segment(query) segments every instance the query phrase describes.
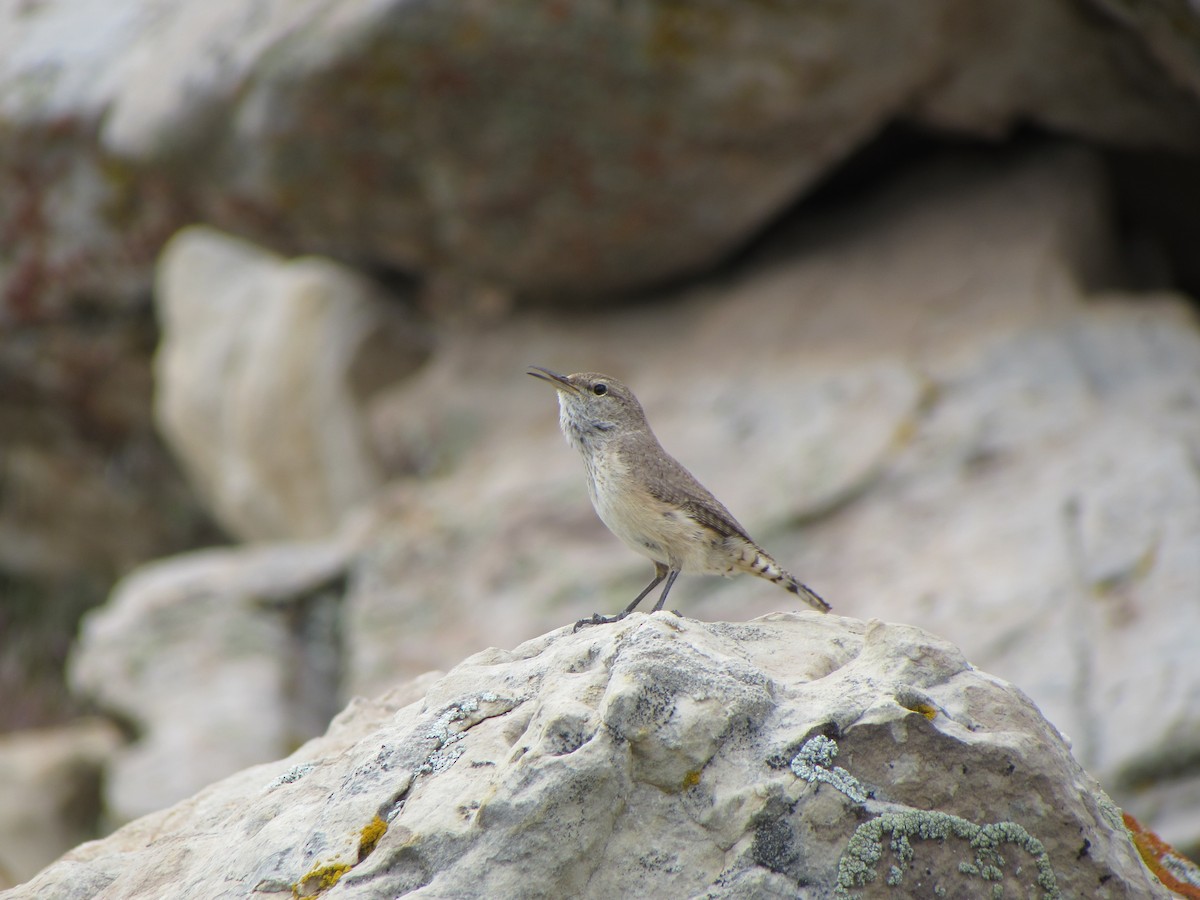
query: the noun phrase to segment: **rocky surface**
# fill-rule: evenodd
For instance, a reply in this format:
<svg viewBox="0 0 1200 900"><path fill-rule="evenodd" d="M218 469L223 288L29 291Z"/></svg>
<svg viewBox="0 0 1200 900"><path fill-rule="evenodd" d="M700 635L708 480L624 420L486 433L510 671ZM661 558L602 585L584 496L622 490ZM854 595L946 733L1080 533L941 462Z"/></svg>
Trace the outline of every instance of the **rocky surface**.
<svg viewBox="0 0 1200 900"><path fill-rule="evenodd" d="M1019 690L970 666L957 648L916 628L802 612L779 613L744 624L702 623L663 612L577 633L563 628L510 650L483 650L441 677L347 708L328 731L284 760L248 769L173 807L134 822L105 840L81 846L6 898L157 898L169 893L211 897L606 897L630 895L727 897L972 896L998 886L1001 896L1137 898L1170 896L1144 868L1113 804L1075 761L1058 733Z"/></svg>
<svg viewBox="0 0 1200 900"><path fill-rule="evenodd" d="M105 805L110 818L121 823L188 796L209 783L245 766L286 755L302 742L321 732L340 707L338 688L342 652L338 609L344 589L347 546L300 544L260 546L248 551L215 549L145 567L119 584L104 615L89 617L69 674L73 685L106 712L136 727L140 738L111 761L105 781Z"/></svg>
<svg viewBox="0 0 1200 900"><path fill-rule="evenodd" d="M338 702L493 644L508 646L577 616L618 607L648 573L601 529L585 502L578 463L556 436L552 399L519 373L525 364L608 369L636 387L664 441L784 560L847 612L899 619L939 629L991 670L1026 687L1120 800L1182 847L1200 851L1196 634L1198 609L1196 329L1181 297L1132 291L1170 272L1155 246L1194 256L1194 158L1200 143L1197 13L1185 0L1089 0L759 5L684 11L664 3L505 5L306 0L302 3L49 0L0 7L0 697L0 728L61 718L77 707L55 693L73 622L124 572L147 559L219 540L152 430L151 377L157 378L157 420L201 499L234 538L286 542L171 562L126 582L86 638L79 687L130 721L141 779L111 780L116 819L171 801L210 778L290 749ZM1084 151L963 167L944 163L840 209L822 204L728 269L713 269L895 122L992 140L1030 126L1098 144L1182 154L1155 173L1175 211L1168 242L1154 246L1109 195L1100 157ZM679 606L704 619L741 619L779 606L769 585L696 581L679 585ZM205 682L239 685L198 642L250 634L227 663L249 686L204 699ZM282 575L274 562L304 556L338 560L333 587ZM291 620L255 607L253 596L307 598L314 584L323 600ZM197 218L286 252L288 259L210 231L185 230L151 273L167 239ZM140 664L198 713L190 724L136 678ZM232 753L182 744L232 723L244 737ZM293 656L295 635L311 628L328 653ZM156 373L152 290L167 333ZM414 298L437 324L423 335L405 311ZM298 705L281 683L310 677L316 685ZM699 271L711 274L688 289L648 288ZM588 313L549 313L551 305L587 296ZM1136 281L1122 270L1132 252L1141 260ZM147 656L121 660L124 641ZM1146 175L1149 157L1123 161Z"/></svg>
<svg viewBox="0 0 1200 900"><path fill-rule="evenodd" d="M488 328L445 334L424 368L375 400L370 428L397 456L416 460L421 476L393 482L349 530L277 557L310 554L338 560L345 577L333 590L338 632L326 640L338 663L312 670L330 697L378 693L400 677L444 666L483 645L514 646L540 630L623 605L649 578L649 566L606 533L588 506L579 459L562 443L552 394L522 374L524 362L617 373L637 390L663 443L716 492L763 543L846 614L887 616L940 630L991 670L1019 684L1074 741L1077 755L1123 803L1185 849L1200 837L1190 756L1200 676L1190 645L1196 631L1200 493L1192 460L1200 450L1200 334L1179 300L1114 292L1111 242L1097 170L1087 154L1053 152L1012 164L939 165L852 210L803 226L725 282L668 295L660 306L587 317L517 316ZM221 666L209 629L239 634L245 615L270 623L274 614L245 603L264 589L257 547L159 564L194 589L158 591L159 579L131 579L85 631L80 653L96 671L126 671L128 646L155 672L179 656ZM219 772L158 735L180 723L202 735L206 713L173 713L242 703L236 716L249 748L238 765L282 752L276 713L261 711L273 688L212 696L208 678L141 679L170 685L154 703L136 678L121 676L76 681L138 724L136 803L114 790L111 803L125 815L172 801ZM741 619L778 609L788 596L754 580L682 579L671 598L679 609L704 619ZM294 671L296 659L287 643L272 639L238 645L263 673ZM194 773L156 785L156 772Z"/></svg>
<svg viewBox="0 0 1200 900"><path fill-rule="evenodd" d="M85 292L118 298L147 283L151 258L172 230L195 216L277 246L525 292L592 294L638 286L712 265L889 122L902 120L991 137L1027 122L1093 140L1194 152L1200 144L1195 11L1182 4L1045 1L962 4L931 0L884 9L872 4L750 4L737 10L682 10L655 1L610 8L575 0L550 7L314 1L293 4L138 0L110 3L51 0L0 10L0 118L9 136L0 165L0 228L24 238L0 263L4 316L51 308Z"/></svg>
<svg viewBox="0 0 1200 900"><path fill-rule="evenodd" d="M205 228L189 228L175 237L164 251L155 286L163 336L156 356L156 422L215 517L230 533L244 540L322 537L334 531L344 515L371 497L391 474L369 430L371 396L417 369L429 353L428 339L404 309L364 276L328 260L312 258L285 261L244 242Z"/></svg>
<svg viewBox="0 0 1200 900"><path fill-rule="evenodd" d="M90 305L59 320L13 326L0 316L0 697L0 729L45 726L60 721L75 709L63 696L61 672L79 615L102 601L116 579L137 564L220 538L154 430L151 413L152 377L150 358L156 338L147 302L141 309L113 313Z"/></svg>
<svg viewBox="0 0 1200 900"><path fill-rule="evenodd" d="M0 7L0 421L4 435L0 493L0 578L38 601L72 595L85 608L125 567L212 538L151 434L145 405L154 330L148 301L153 263L169 236L197 217L294 252L326 252L367 267L422 275L426 302L435 307L500 308L515 294L602 294L713 267L891 121L903 120L991 138L1029 121L1089 139L1192 152L1200 144L1194 11L1181 3L1045 2L962 4L931 0L882 11L872 5L745 5L735 17L646 2L610 9L576 1L533 12L501 5L338 2L189 4L175 0L45 0ZM54 560L60 582L45 575L44 560Z"/></svg>

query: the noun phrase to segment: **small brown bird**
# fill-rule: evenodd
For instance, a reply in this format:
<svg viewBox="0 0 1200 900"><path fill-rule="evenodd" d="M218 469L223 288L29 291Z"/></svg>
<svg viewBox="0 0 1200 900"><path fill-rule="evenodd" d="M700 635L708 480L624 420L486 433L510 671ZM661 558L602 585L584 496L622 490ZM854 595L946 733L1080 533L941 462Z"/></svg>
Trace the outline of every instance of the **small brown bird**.
<svg viewBox="0 0 1200 900"><path fill-rule="evenodd" d="M831 608L823 599L781 567L748 534L724 506L679 463L663 450L647 421L641 405L629 388L612 377L596 373L565 375L532 365L528 374L552 383L559 395L560 426L569 444L580 451L587 471L589 496L600 519L628 547L654 561L655 578L622 612L608 617L597 613L576 623L576 630L584 625L612 623L626 617L665 577L666 583L653 611L661 610L679 573L731 576L743 572L762 577L789 590L822 612Z"/></svg>

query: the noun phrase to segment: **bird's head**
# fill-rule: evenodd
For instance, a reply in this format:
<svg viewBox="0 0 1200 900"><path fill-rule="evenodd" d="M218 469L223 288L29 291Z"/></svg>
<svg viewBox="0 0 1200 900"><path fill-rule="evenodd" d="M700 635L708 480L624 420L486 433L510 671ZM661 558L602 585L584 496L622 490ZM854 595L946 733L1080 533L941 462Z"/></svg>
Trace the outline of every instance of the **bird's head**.
<svg viewBox="0 0 1200 900"><path fill-rule="evenodd" d="M581 373L563 375L538 366L531 366L528 374L548 382L557 389L560 408L560 425L569 442L577 446L604 440L628 431L647 427L643 409L631 390L618 380L599 373Z"/></svg>

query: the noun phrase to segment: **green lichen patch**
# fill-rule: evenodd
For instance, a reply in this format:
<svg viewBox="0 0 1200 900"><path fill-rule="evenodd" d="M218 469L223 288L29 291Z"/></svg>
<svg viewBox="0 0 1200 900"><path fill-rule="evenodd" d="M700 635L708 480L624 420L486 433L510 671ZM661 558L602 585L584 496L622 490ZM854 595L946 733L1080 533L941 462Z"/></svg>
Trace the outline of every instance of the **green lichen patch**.
<svg viewBox="0 0 1200 900"><path fill-rule="evenodd" d="M850 898L852 889L875 881L878 876L877 868L886 851L890 851L896 861L888 869L887 884L894 886L901 884L906 870L916 857L913 840L962 841L973 854L958 863L957 875L992 883L991 893L998 894L1007 862L1000 849L1009 844L1032 857L1036 870L1035 886L1041 889L1044 900L1059 900L1061 895L1044 846L1021 826L1011 822L1002 822L980 826L967 820L941 812L912 810L900 813L886 813L859 826L851 837L839 863L836 895ZM1014 870L1018 873L1024 868L1019 863ZM987 889L980 884L981 897Z"/></svg>
<svg viewBox="0 0 1200 900"><path fill-rule="evenodd" d="M838 747L835 741L824 735L817 735L807 741L792 760L790 766L792 771L797 777L812 783L822 782L828 784L845 795L856 803L864 803L867 798L867 789L844 768L831 765L838 752Z"/></svg>

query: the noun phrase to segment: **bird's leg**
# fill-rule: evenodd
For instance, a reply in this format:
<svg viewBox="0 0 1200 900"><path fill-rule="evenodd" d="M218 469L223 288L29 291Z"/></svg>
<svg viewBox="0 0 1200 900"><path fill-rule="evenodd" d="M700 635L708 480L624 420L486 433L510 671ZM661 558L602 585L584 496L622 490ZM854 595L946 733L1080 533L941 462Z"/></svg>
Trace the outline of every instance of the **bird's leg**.
<svg viewBox="0 0 1200 900"><path fill-rule="evenodd" d="M680 573L680 570L672 568L669 573L669 576L657 603L651 612L656 612L663 609L667 596L676 579Z"/></svg>
<svg viewBox="0 0 1200 900"><path fill-rule="evenodd" d="M599 613L594 613L591 617L577 621L573 630L577 631L582 627L589 625L609 624L621 620L631 613L648 594L655 587L667 576L669 570L666 565L655 561L655 577L622 612L612 616L605 616ZM659 605L655 607L655 610L661 609L661 599ZM671 581L673 581L676 573L672 573Z"/></svg>

